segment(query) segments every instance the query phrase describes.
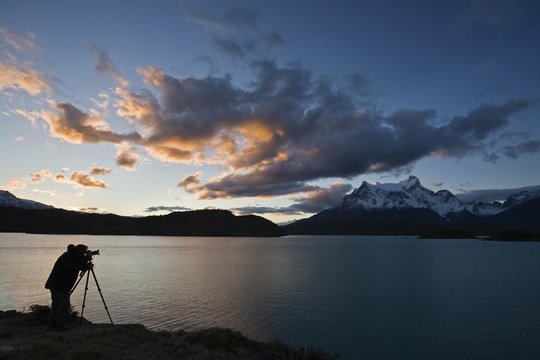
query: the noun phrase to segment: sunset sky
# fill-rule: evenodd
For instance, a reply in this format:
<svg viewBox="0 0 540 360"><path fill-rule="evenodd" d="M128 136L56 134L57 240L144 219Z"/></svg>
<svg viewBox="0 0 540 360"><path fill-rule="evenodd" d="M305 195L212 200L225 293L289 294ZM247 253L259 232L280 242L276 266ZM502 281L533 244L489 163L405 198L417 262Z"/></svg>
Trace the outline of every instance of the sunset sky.
<svg viewBox="0 0 540 360"><path fill-rule="evenodd" d="M363 181L396 182L412 174L433 191L445 188L457 194L486 189L510 189L540 185L540 2L531 0L381 1L202 1L50 1L0 0L0 188L21 197L64 208L132 215L164 214L174 210L213 208L231 209L237 214L254 213L279 222L305 217L335 203Z"/></svg>

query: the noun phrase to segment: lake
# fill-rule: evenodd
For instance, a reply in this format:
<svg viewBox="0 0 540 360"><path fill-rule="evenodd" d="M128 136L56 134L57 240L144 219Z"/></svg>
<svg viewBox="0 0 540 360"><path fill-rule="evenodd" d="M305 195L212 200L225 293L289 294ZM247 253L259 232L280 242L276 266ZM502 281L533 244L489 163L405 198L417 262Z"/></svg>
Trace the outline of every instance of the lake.
<svg viewBox="0 0 540 360"><path fill-rule="evenodd" d="M279 338L295 346L320 346L330 351L338 351L347 359L540 359L540 244L492 242L472 240L420 240L413 237L387 236L292 236L280 238L241 238L38 235L2 233L0 237L0 310L22 310L32 304L50 304L49 291L43 288L53 264L69 243L85 243L92 249L101 249L101 256L94 256L95 272L113 319L117 323L141 323L153 329L186 330L215 326L234 328L255 339L268 340ZM109 322L97 288L91 279L84 316L94 322ZM72 302L80 312L84 288L81 283L72 297Z"/></svg>

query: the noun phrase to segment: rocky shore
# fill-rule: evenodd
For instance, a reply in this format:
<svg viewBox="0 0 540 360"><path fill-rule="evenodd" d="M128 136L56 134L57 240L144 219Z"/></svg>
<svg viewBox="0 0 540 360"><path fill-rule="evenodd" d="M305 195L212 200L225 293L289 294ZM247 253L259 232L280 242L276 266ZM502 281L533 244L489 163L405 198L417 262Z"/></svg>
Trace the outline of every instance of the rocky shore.
<svg viewBox="0 0 540 360"><path fill-rule="evenodd" d="M111 324L93 324L83 319L83 323L80 327L75 313L68 324L71 330L60 332L47 331L48 306L33 305L26 312L0 311L0 359L209 359L339 359L339 355L329 353L321 349L303 348L297 349L285 344L278 340L270 342L261 342L250 339L236 331L220 328L210 328L193 332L181 331L171 332L150 330L139 324L117 325L113 329Z"/></svg>

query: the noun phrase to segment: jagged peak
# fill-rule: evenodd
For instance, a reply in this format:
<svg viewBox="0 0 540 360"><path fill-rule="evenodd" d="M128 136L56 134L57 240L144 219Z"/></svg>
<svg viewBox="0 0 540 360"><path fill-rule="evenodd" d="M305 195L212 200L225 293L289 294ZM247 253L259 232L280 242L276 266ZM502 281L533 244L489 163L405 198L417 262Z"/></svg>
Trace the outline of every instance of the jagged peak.
<svg viewBox="0 0 540 360"><path fill-rule="evenodd" d="M427 208L432 210L444 217L452 213L458 213L465 209L464 205L449 191L440 191L436 193L429 189L424 187L416 176L410 176L396 183L379 183L373 184L363 181L361 186L353 191L351 194L344 197L340 206L342 208L362 208L367 210L371 209L394 208Z"/></svg>

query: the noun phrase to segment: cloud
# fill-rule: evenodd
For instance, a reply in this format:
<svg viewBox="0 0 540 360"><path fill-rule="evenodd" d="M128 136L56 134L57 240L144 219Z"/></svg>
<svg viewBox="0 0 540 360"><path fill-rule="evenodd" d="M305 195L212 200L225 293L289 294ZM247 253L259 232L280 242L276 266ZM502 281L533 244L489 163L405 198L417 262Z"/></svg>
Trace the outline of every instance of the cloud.
<svg viewBox="0 0 540 360"><path fill-rule="evenodd" d="M89 213L98 213L102 212L99 208L95 207L84 207L80 208L77 208L77 211Z"/></svg>
<svg viewBox="0 0 540 360"><path fill-rule="evenodd" d="M280 67L270 60L252 63L254 77L248 86L238 87L230 76L197 78L191 77L177 79L156 68L138 68L145 82L158 93L158 98L148 91L136 93L126 89L118 89L117 113L136 126L142 135L140 142L152 156L162 160L183 163L220 164L228 167L229 171L203 184L192 184L185 189L204 199L249 196L274 196L316 190L306 182L318 179L334 177L350 178L361 174L394 171L406 168L425 157L460 157L484 152L494 137L507 127L515 114L533 106L535 101L527 99L512 99L496 104L481 104L464 115L457 115L441 122L434 109L421 110L401 109L386 116L364 97L370 94L369 81L358 74L344 78L343 82L315 76L312 72L297 64ZM531 144L518 150L532 149Z"/></svg>
<svg viewBox="0 0 540 360"><path fill-rule="evenodd" d="M244 58L247 50L248 50L244 44L239 43L233 39L226 39L218 37L214 37L213 42L214 46L221 52L229 56L239 58Z"/></svg>
<svg viewBox="0 0 540 360"><path fill-rule="evenodd" d="M508 145L503 148L503 153L507 156L511 158L516 159L524 154L540 152L540 141L536 140L530 140L516 145Z"/></svg>
<svg viewBox="0 0 540 360"><path fill-rule="evenodd" d="M28 66L24 67L20 67L10 64L0 63L0 72L3 76L0 76L0 90L7 88L22 90L33 96L36 96L42 93L52 94L52 89L51 80L45 75L33 68Z"/></svg>
<svg viewBox="0 0 540 360"><path fill-rule="evenodd" d="M487 202L503 200L507 198L511 195L524 191L528 191L532 192L536 191L540 191L540 185L536 185L534 186L530 186L518 188L496 189L471 190L461 193L455 194L461 201L465 202L482 201Z"/></svg>
<svg viewBox="0 0 540 360"><path fill-rule="evenodd" d="M302 197L293 197L293 204L287 207L272 207L252 206L229 209L241 215L254 214L294 215L302 215L308 213L317 213L332 206L339 204L345 195L352 189L352 185L337 183L330 186L330 188L315 188Z"/></svg>
<svg viewBox="0 0 540 360"><path fill-rule="evenodd" d="M434 181L433 186L438 187L440 187L444 185L446 183L443 181L437 181L439 182L435 182Z"/></svg>
<svg viewBox="0 0 540 360"><path fill-rule="evenodd" d="M136 152L135 148L125 142L124 142L117 146L116 163L119 167L120 166L129 171L135 170L136 163L140 160L140 156Z"/></svg>
<svg viewBox="0 0 540 360"><path fill-rule="evenodd" d="M184 7L184 15L187 20L202 26L208 30L217 30L249 28L253 29L256 28L259 16L257 12L247 8L239 6L235 6L219 16L213 16L206 13L194 11Z"/></svg>
<svg viewBox="0 0 540 360"><path fill-rule="evenodd" d="M47 169L44 169L37 172L33 173L30 174L31 179L30 180L33 184L37 184L42 182L48 177L52 177L52 173Z"/></svg>
<svg viewBox="0 0 540 360"><path fill-rule="evenodd" d="M139 141L140 135L136 133L124 134L118 134L111 131L108 124L102 119L83 112L70 103L63 103L54 101L50 104L56 109L56 112L43 112L39 115L48 125L51 136L65 140L72 143L96 143L101 142L120 143L123 141Z"/></svg>
<svg viewBox="0 0 540 360"><path fill-rule="evenodd" d="M269 48L278 46L285 45L286 41L276 32L271 32L266 34L258 34L255 36L250 37L244 40L238 38L230 37L224 38L219 36L213 37L213 44L215 48L223 54L238 59L246 59L250 55L256 56L261 47Z"/></svg>
<svg viewBox="0 0 540 360"><path fill-rule="evenodd" d="M4 27L0 27L0 38L11 46L17 50L35 51L37 49L36 40L36 36L32 33L23 34L11 31Z"/></svg>
<svg viewBox="0 0 540 360"><path fill-rule="evenodd" d="M302 215L305 214L301 211L293 209L290 207L274 207L252 206L247 206L245 207L232 208L228 209L238 215L265 214L282 215Z"/></svg>
<svg viewBox="0 0 540 360"><path fill-rule="evenodd" d="M21 116L28 120L33 125L31 126L36 126L38 120L41 116L42 112L40 111L29 111L22 109L14 109L10 111L13 113Z"/></svg>
<svg viewBox="0 0 540 360"><path fill-rule="evenodd" d="M214 33L213 42L214 47L220 52L235 59L246 59L250 55L256 55L261 48L266 49L287 44L286 42L278 32L274 31L266 32L259 30L258 22L259 18L259 14L251 9L239 6L235 6L218 16L213 16L202 12L198 12L184 8L185 18L194 23L202 26L208 31Z"/></svg>
<svg viewBox="0 0 540 360"><path fill-rule="evenodd" d="M18 142L20 142L24 140L24 136L17 136L14 140Z"/></svg>
<svg viewBox="0 0 540 360"><path fill-rule="evenodd" d="M69 183L75 184L80 187L91 188L108 188L108 186L102 181L96 178L89 174L87 174L81 171L75 170L67 178L64 174L59 174L55 175L54 180L58 182Z"/></svg>
<svg viewBox="0 0 540 360"><path fill-rule="evenodd" d="M95 178L90 175L77 171L75 171L71 173L69 180L74 183L82 187L101 188L107 188L107 185L103 182Z"/></svg>
<svg viewBox="0 0 540 360"><path fill-rule="evenodd" d="M17 190L19 189L23 189L27 187L27 182L25 178L20 177L18 178L9 178L7 184L2 186L0 186L0 190L11 191Z"/></svg>
<svg viewBox="0 0 540 360"><path fill-rule="evenodd" d="M149 213L164 211L170 212L177 211L190 211L193 209L189 208L180 206L151 206L153 207L149 207L142 211Z"/></svg>
<svg viewBox="0 0 540 360"><path fill-rule="evenodd" d="M294 203L290 208L306 213L316 213L340 203L345 195L352 189L352 185L348 184L336 183L330 186L330 188L318 188L307 193L307 196L293 198Z"/></svg>
<svg viewBox="0 0 540 360"><path fill-rule="evenodd" d="M91 46L91 50L94 52L97 57L98 62L95 67L98 74L111 76L120 85L125 87L129 85L129 82L123 77L121 72L114 64L111 60L107 52L95 44Z"/></svg>
<svg viewBox="0 0 540 360"><path fill-rule="evenodd" d="M185 189L190 193L191 189L196 189L201 183L199 179L199 178L201 174L200 172L195 173L195 174L187 176L181 181L179 182L178 187L181 187Z"/></svg>
<svg viewBox="0 0 540 360"><path fill-rule="evenodd" d="M108 174L112 172L112 169L111 169L104 167L95 167L91 169L89 174L93 176L98 175L104 175Z"/></svg>

